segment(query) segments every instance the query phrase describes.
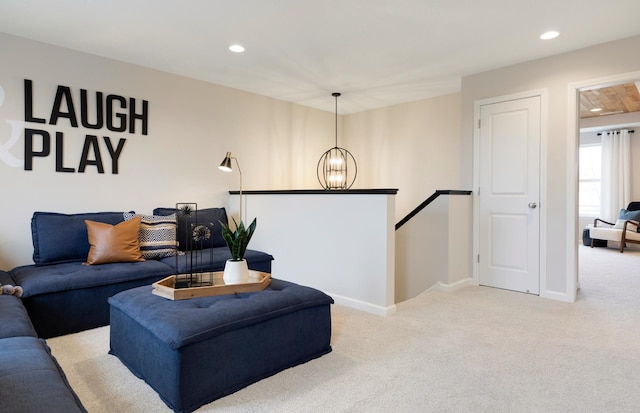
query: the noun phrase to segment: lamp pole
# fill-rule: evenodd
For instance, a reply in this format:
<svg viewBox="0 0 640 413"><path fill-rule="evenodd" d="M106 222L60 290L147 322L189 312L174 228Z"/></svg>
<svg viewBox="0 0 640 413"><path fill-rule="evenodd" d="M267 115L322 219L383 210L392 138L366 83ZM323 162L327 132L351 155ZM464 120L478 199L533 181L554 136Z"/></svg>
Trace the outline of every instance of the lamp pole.
<svg viewBox="0 0 640 413"><path fill-rule="evenodd" d="M238 161L236 157L233 157L237 166L240 178L239 193L239 210L240 222L244 221L243 220L242 207L243 200L242 199L242 187L243 189L242 182L242 174Z"/></svg>

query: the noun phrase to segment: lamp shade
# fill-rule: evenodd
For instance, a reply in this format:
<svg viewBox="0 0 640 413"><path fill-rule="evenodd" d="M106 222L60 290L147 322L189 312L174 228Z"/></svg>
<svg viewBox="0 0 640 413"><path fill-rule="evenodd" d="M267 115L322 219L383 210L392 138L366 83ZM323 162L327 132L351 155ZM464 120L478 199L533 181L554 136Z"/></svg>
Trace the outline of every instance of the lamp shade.
<svg viewBox="0 0 640 413"><path fill-rule="evenodd" d="M349 189L354 183L357 172L357 168L355 160L352 154L346 149L338 147L334 147L326 151L321 157L318 163L317 171L319 181L324 188L330 190L342 190Z"/></svg>
<svg viewBox="0 0 640 413"><path fill-rule="evenodd" d="M231 158L231 152L227 152L225 157L219 166L219 169L227 172L231 172L232 171Z"/></svg>

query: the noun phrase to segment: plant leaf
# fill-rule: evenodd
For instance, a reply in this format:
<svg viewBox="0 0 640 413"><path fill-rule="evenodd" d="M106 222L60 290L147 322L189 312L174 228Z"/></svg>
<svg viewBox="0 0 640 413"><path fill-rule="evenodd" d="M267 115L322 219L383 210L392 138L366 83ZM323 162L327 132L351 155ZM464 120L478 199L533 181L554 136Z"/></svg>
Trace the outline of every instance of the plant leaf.
<svg viewBox="0 0 640 413"><path fill-rule="evenodd" d="M257 220L255 217L247 229L241 219L239 225L233 217L232 219L236 229L232 232L227 224L220 222L222 229L222 235L230 251L233 260L237 261L243 259L250 240L256 228Z"/></svg>

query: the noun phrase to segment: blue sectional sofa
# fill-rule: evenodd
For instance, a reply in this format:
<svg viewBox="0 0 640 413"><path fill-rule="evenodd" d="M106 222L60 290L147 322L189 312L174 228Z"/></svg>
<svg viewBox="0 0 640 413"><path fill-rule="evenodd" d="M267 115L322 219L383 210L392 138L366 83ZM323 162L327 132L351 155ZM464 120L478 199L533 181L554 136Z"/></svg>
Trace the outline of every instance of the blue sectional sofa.
<svg viewBox="0 0 640 413"><path fill-rule="evenodd" d="M0 364L0 410L15 413L37 413L45 411L55 413L64 413L87 412L71 388L63 372L55 359L51 354L45 340L39 339L20 298L10 295L0 294ZM0 285L15 285L14 281L9 273L0 270Z"/></svg>
<svg viewBox="0 0 640 413"><path fill-rule="evenodd" d="M44 339L76 332L109 324L109 297L125 290L150 284L168 276L189 271L222 271L226 262L231 256L220 234L220 222L228 222L224 208L210 208L198 211L197 220L175 218L174 239L167 239L165 235L148 243L148 252L153 259L86 265L90 247L86 220L115 226L125 221L133 213L109 212L66 214L46 212L34 212L31 222L34 264L16 267L9 272L0 271L0 285L20 285L23 289L22 298L0 293L0 410L15 413L33 413L38 412L65 413L86 412L51 352ZM245 256L251 269L270 273L272 256L264 252L248 250ZM193 243L188 239L194 226L200 223L207 225L211 236ZM176 208L159 208L145 218L151 219L160 215L171 217L176 212ZM172 251L157 255L156 244L164 244L161 248ZM163 227L172 227L165 222L172 220L162 218Z"/></svg>
<svg viewBox="0 0 640 413"><path fill-rule="evenodd" d="M113 262L95 265L85 265L90 248L85 220L113 225L125 222L125 212L105 212L74 214L65 214L46 212L34 212L31 223L34 264L17 267L10 271L11 278L24 289L22 300L39 338L48 338L98 327L109 324L109 309L108 298L121 291L144 285L149 285L170 275L181 274L190 271L222 271L226 262L231 256L221 235L220 222L228 222L225 208L211 208L199 210L195 221L180 216L180 212L173 208L156 208L152 214L144 217L170 216L177 213L175 234L178 245L178 252L143 261L125 262ZM271 273L272 256L261 251L247 250L245 255L250 269ZM208 238L200 237L196 243L189 239L194 225L207 225L209 229Z"/></svg>

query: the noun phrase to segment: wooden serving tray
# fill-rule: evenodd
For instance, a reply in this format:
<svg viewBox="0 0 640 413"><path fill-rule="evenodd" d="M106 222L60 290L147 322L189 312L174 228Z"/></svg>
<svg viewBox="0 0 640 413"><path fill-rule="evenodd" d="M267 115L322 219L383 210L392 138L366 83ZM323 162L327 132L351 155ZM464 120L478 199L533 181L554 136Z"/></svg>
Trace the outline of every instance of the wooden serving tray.
<svg viewBox="0 0 640 413"><path fill-rule="evenodd" d="M271 275L268 273L249 270L249 280L247 283L229 284L225 284L223 277L223 272L213 272L214 286L208 286L184 288L175 288L176 275L170 276L152 284L153 287L152 294L172 300L180 300L193 298L241 293L260 291L265 289L271 283Z"/></svg>

